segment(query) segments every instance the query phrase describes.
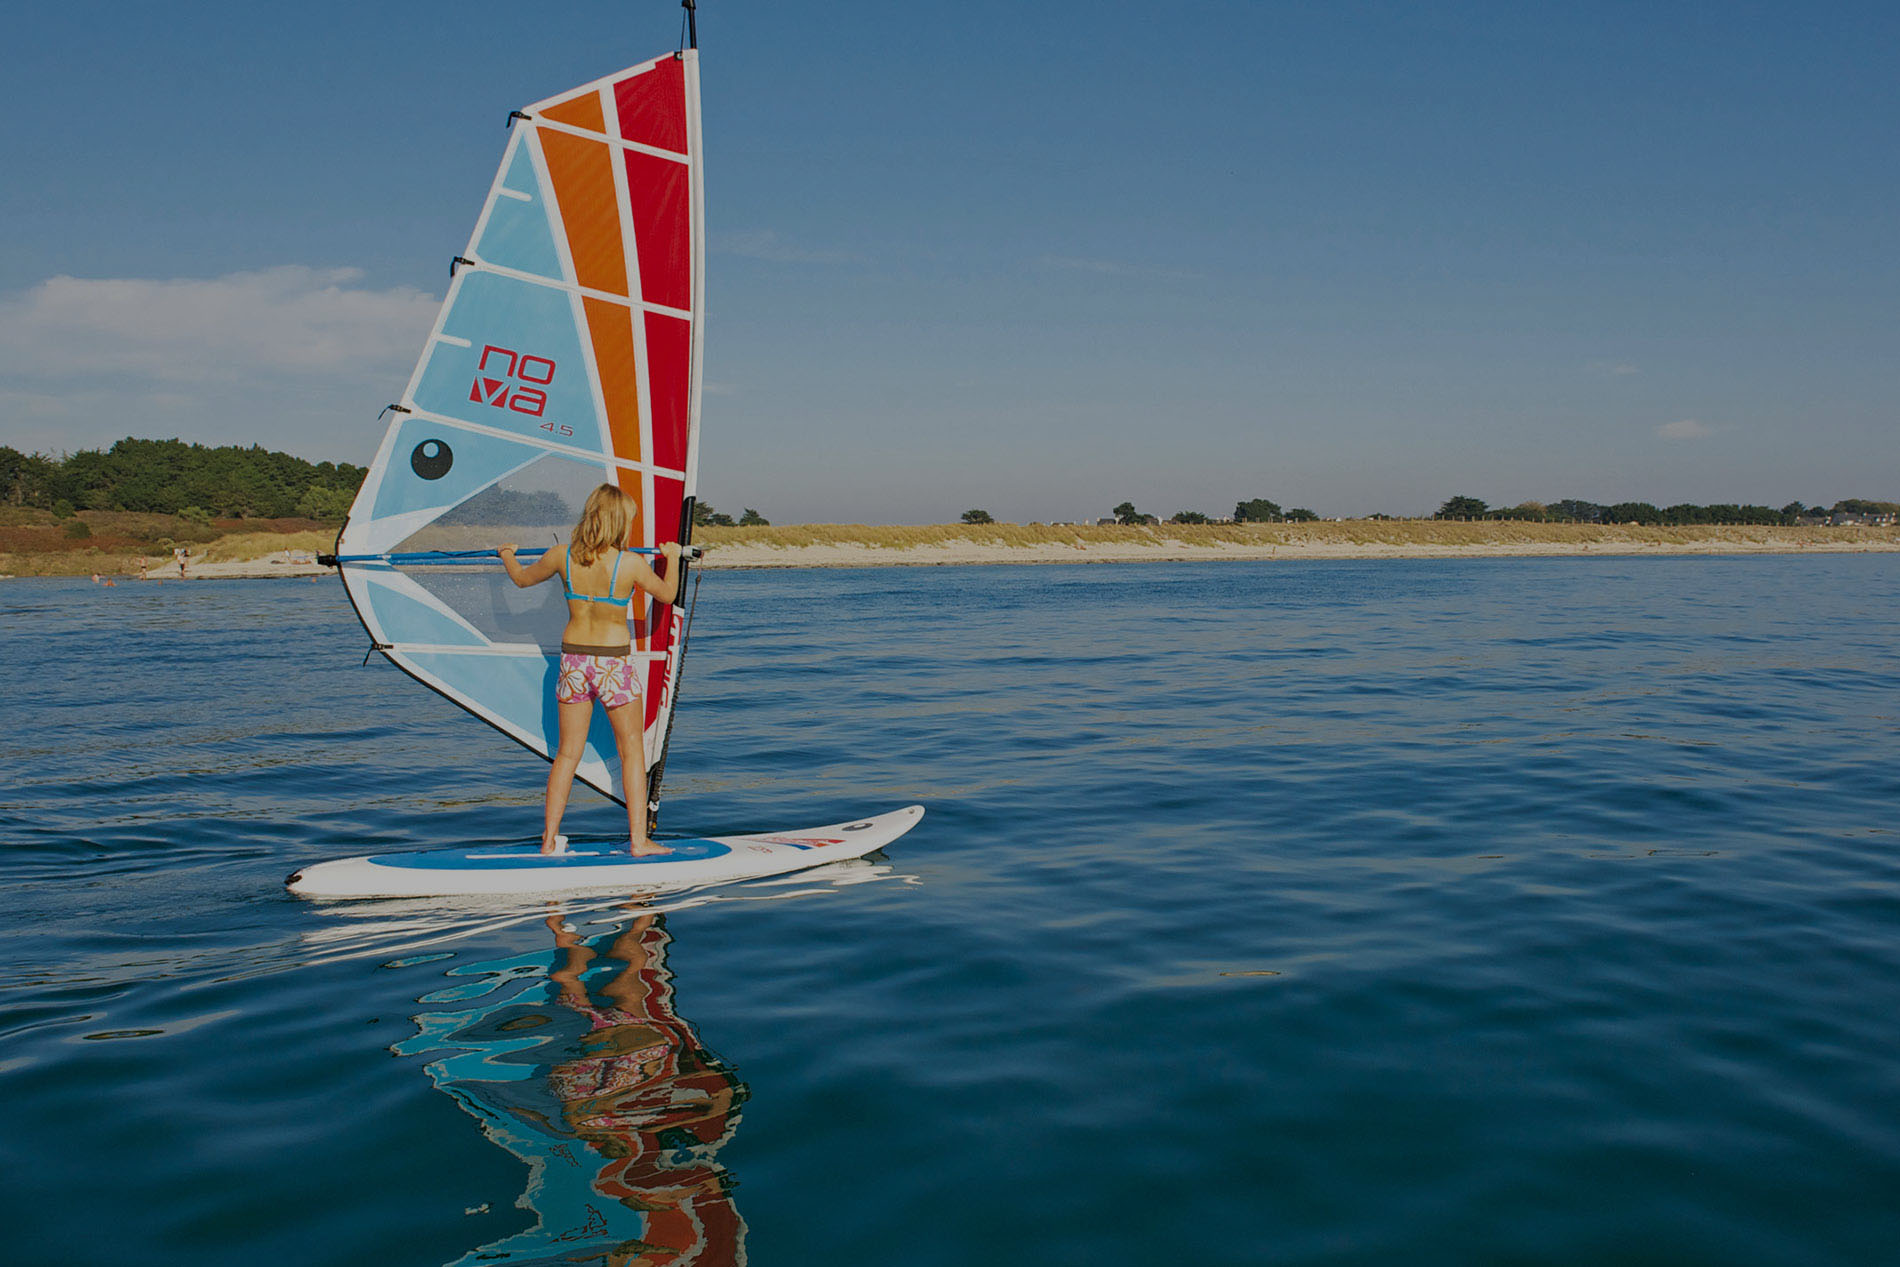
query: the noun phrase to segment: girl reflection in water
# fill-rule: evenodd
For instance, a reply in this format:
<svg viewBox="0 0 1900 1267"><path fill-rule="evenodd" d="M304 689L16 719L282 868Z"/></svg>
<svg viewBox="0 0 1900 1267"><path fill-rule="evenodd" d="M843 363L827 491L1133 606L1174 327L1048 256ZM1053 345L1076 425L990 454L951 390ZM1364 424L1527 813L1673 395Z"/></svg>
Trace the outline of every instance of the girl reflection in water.
<svg viewBox="0 0 1900 1267"><path fill-rule="evenodd" d="M558 1002L587 1019L589 1029L579 1042L580 1054L551 1068L548 1082L561 1106L563 1128L607 1160L593 1185L598 1193L646 1215L639 1242L625 1242L607 1257L614 1264L739 1263L744 1227L732 1202L726 1172L715 1163L716 1153L735 1130L746 1088L698 1040L692 1028L673 1011L671 979L664 962L667 933L651 913L638 916L612 940L603 957L626 965L590 991L584 978L601 954L569 928L557 912L546 921L564 955L549 976L558 988Z"/></svg>
<svg viewBox="0 0 1900 1267"><path fill-rule="evenodd" d="M479 1122L488 1139L525 1163L530 1181L515 1205L532 1217L528 1227L500 1208L484 1216L483 1231L493 1238L456 1260L452 1267L497 1263L612 1264L617 1267L733 1267L745 1261L745 1228L717 1154L736 1132L748 1090L735 1071L702 1044L693 1027L676 1012L664 919L631 903L619 924L577 932L555 906L545 922L554 944L449 969L444 987L421 1001L444 1006L416 1015L417 1034L394 1047L399 1055L424 1057L432 1082Z"/></svg>

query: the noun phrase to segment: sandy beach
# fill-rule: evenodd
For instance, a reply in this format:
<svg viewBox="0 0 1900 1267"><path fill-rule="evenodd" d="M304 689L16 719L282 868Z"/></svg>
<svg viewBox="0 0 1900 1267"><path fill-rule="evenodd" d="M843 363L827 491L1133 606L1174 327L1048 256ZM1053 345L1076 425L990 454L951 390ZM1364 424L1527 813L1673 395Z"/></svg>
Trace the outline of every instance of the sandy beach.
<svg viewBox="0 0 1900 1267"><path fill-rule="evenodd" d="M1765 534L1760 537L1703 537L1678 541L1607 538L1575 541L1477 541L1469 544L1363 541L1315 536L1270 543L1198 542L1163 537L1152 542L1091 542L1014 545L959 541L902 546L838 543L791 545L733 542L711 546L703 564L709 568L845 567L1232 561L1247 562L1347 559L1463 558L1494 557L1724 555L1900 551L1900 534L1870 534L1838 540L1783 539Z"/></svg>
<svg viewBox="0 0 1900 1267"><path fill-rule="evenodd" d="M1349 521L1307 524L1177 526L942 525L909 527L807 525L753 529L703 528L700 537L707 569L824 568L1169 562L1289 562L1298 560L1590 556L1721 556L1767 554L1823 554L1900 551L1900 527L1800 527L1732 526L1646 528L1630 525ZM192 560L185 580L306 578L330 575L309 549L278 549L249 559ZM148 576L154 581L177 582L177 567L168 559L152 561Z"/></svg>

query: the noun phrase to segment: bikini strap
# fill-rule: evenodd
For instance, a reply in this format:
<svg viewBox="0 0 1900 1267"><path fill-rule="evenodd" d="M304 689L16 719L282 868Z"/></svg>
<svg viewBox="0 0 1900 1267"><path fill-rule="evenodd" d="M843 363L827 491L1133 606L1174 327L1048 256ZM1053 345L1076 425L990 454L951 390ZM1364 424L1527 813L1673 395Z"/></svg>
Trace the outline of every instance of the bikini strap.
<svg viewBox="0 0 1900 1267"><path fill-rule="evenodd" d="M611 601L617 601L615 597L618 569L626 551L617 549L616 558L610 576L609 588L607 598Z"/></svg>

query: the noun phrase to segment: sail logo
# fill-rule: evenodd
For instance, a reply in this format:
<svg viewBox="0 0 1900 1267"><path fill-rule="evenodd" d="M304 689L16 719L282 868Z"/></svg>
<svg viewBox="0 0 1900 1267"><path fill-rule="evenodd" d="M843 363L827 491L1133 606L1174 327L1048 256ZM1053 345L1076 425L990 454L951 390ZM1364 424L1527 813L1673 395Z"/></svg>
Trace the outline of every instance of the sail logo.
<svg viewBox="0 0 1900 1267"><path fill-rule="evenodd" d="M484 345L468 398L470 402L482 404L539 418L543 415L548 402L546 390L556 372L556 363L548 358L518 352L493 345Z"/></svg>

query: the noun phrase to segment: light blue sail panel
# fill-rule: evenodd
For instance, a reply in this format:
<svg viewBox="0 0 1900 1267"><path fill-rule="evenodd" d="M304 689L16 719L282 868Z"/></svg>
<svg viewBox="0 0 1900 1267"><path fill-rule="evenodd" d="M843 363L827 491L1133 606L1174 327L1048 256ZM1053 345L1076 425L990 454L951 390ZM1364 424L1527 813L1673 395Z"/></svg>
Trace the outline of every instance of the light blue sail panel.
<svg viewBox="0 0 1900 1267"><path fill-rule="evenodd" d="M482 634L437 605L429 594L418 595L407 587L393 571L385 578L366 570L367 584L362 591L381 639L393 643L416 643L432 645L482 647L489 644Z"/></svg>
<svg viewBox="0 0 1900 1267"><path fill-rule="evenodd" d="M478 654L430 651L404 654L399 658L427 677L459 703L478 705L496 714L531 739L537 735L540 742L530 744L545 756L555 751L560 743L555 689L559 655ZM618 750L604 708L594 707L583 763L605 762L614 794L619 793Z"/></svg>
<svg viewBox="0 0 1900 1267"><path fill-rule="evenodd" d="M557 652L569 613L558 578L527 589L517 588L495 560L461 566L427 567L408 570L409 577L438 603L460 615L490 643L538 645Z"/></svg>
<svg viewBox="0 0 1900 1267"><path fill-rule="evenodd" d="M529 149L520 139L525 133L518 132L502 188L496 192L475 255L484 262L556 280L564 280L543 192Z"/></svg>
<svg viewBox="0 0 1900 1267"><path fill-rule="evenodd" d="M444 323L442 333L469 346L438 340L431 345L412 400L423 410L594 452L603 452L602 432L571 296L564 290L478 270L464 272Z"/></svg>
<svg viewBox="0 0 1900 1267"><path fill-rule="evenodd" d="M371 515L374 521L431 510L446 511L514 472L543 457L546 450L500 438L466 431L427 420L405 419L397 429L389 463L383 472Z"/></svg>

